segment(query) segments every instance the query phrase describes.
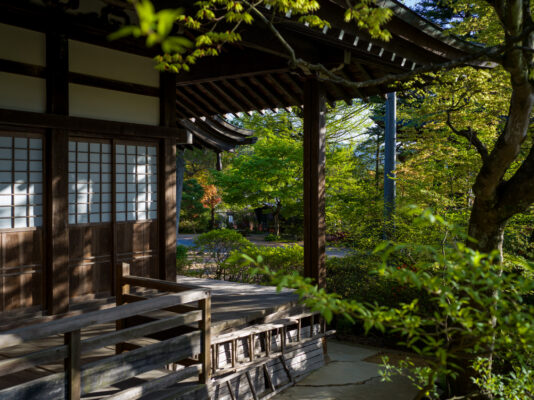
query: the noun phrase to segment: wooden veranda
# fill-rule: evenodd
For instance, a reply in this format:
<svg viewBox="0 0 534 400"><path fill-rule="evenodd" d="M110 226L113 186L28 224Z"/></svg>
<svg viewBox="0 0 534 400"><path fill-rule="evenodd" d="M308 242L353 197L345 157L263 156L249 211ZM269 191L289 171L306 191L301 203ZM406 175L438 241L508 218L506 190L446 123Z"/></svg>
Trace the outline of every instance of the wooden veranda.
<svg viewBox="0 0 534 400"><path fill-rule="evenodd" d="M195 145L221 152L252 140L250 133L234 127L222 118L222 114L302 106L304 118L304 273L325 285L325 222L324 218L325 104L387 92L383 83L356 89L326 80L320 75L292 67L284 48L261 22L241 28L242 42L224 47L216 62L205 57L190 72L177 75L156 72L152 58L157 52L136 39L108 40L108 34L136 18L131 4L118 0L1 0L0 5L0 317L4 330L0 335L0 398L37 398L45 392L47 398L79 398L99 390L128 380L130 388L116 388L111 398L141 398L147 391L170 386L190 374L199 384L199 397L219 391L218 398L257 398L262 385L268 388L267 397L308 369L292 370L286 354L292 342L292 361L315 367L321 364L320 340L326 332L316 317L298 309L290 294L261 293L247 302L242 287L236 287L234 297L221 302L250 310L247 317L235 319L214 306L211 314L221 329L210 336L210 297L214 305L235 289L215 287L210 296L202 283L187 284L186 278L176 277L177 149ZM329 21L332 28L320 30L302 25L291 14L269 15L300 58L332 68L341 78L362 81L415 70L419 66L461 59L477 51L477 47L448 36L394 0L380 2L395 12L387 27L393 37L387 42L372 39L366 32L344 21L345 1L321 0L318 14ZM84 360L95 348L108 349L103 359ZM175 6L177 1L154 1L157 7ZM177 3L190 11L195 1L184 0ZM18 382L3 380L9 374L26 379ZM230 374L223 380L209 379L210 374ZM57 361L51 370L43 367L53 356ZM147 380L131 382L146 373L154 373ZM32 356L19 356L17 345ZM235 395L243 385L248 388L241 397ZM123 274L122 265L129 265L129 272ZM38 370L46 376L31 375Z"/></svg>

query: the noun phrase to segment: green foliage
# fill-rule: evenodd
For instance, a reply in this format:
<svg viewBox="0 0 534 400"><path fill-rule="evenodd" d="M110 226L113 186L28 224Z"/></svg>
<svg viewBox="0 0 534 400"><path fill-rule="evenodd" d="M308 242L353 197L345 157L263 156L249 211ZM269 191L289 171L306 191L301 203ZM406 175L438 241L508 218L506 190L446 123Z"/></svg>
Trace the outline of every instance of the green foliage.
<svg viewBox="0 0 534 400"><path fill-rule="evenodd" d="M397 366L387 365L383 378L390 379L392 373L407 375L420 390L420 394L434 399L438 398L438 385L440 377L455 378L469 366L475 370L473 379L482 395L503 399L529 398L534 395L532 378L534 349L534 306L524 303L524 297L534 291L534 282L530 276L534 270L534 265L516 259L514 268L504 268L497 264L498 254L484 254L471 250L463 242L451 241L442 247L414 244L397 244L385 242L374 253L382 259L375 273L397 284L425 294L430 307L422 307L419 296L410 300L386 306L364 300L343 300L337 293L327 293L296 273L288 274L263 266L261 258L245 257L246 262L261 265L253 272L265 274L279 287L294 287L307 307L320 312L329 322L335 314L340 314L353 321L360 320L367 331L374 329L402 336L401 345L426 359L425 367L417 366L409 359ZM456 227L427 211L420 218L428 223L454 232ZM417 254L418 261L408 268L399 263L407 252ZM449 235L456 238L460 233Z"/></svg>
<svg viewBox="0 0 534 400"><path fill-rule="evenodd" d="M182 194L182 198L180 214L180 232L194 232L206 230L209 222L207 211L201 202L201 200L204 194L204 189L200 183L195 179L184 179Z"/></svg>
<svg viewBox="0 0 534 400"><path fill-rule="evenodd" d="M265 242L266 241L272 242L279 241L283 238L281 236L274 234L267 234L264 238Z"/></svg>
<svg viewBox="0 0 534 400"><path fill-rule="evenodd" d="M223 267L227 272L228 279L232 281L262 284L268 283L264 276L252 273L250 268L253 264L243 262L242 253L246 254L256 260L261 259L263 264L273 270L279 271L281 273L290 273L294 271L302 272L303 267L304 253L303 247L298 245L274 247L256 246L252 244L244 248L238 250L234 250L226 260Z"/></svg>
<svg viewBox="0 0 534 400"><path fill-rule="evenodd" d="M216 279L226 279L226 273L224 263L232 251L244 248L252 244L238 232L230 229L221 229L219 230L213 230L202 234L196 237L194 241L195 247L200 251L204 252L208 257L210 262L214 263L216 267L215 276L216 274Z"/></svg>
<svg viewBox="0 0 534 400"><path fill-rule="evenodd" d="M188 247L183 245L178 245L177 247L176 258L177 272L180 274L184 272L186 268L186 267L190 265L190 262L188 258Z"/></svg>
<svg viewBox="0 0 534 400"><path fill-rule="evenodd" d="M164 54L155 58L160 69L175 72L189 71L199 58L219 55L223 44L240 42L242 38L238 30L241 25L250 25L258 21L273 21L270 13L283 15L289 12L302 24L312 27L322 28L331 24L317 15L321 3L315 0L261 0L256 2L227 0L198 0L190 10L191 14L185 14L183 9L165 9L156 11L151 0L130 0L134 5L139 21L137 25L126 26L111 35L109 39L116 39L128 36L145 37L148 48L158 44ZM391 10L376 6L375 0L361 0L348 8L344 18L348 22L354 21L360 29L366 29L373 38L388 40L391 35L382 26L389 21L392 14ZM198 35L193 42L183 35L176 34L175 23L179 24ZM268 7L269 13L261 7ZM275 22L271 28L277 29Z"/></svg>

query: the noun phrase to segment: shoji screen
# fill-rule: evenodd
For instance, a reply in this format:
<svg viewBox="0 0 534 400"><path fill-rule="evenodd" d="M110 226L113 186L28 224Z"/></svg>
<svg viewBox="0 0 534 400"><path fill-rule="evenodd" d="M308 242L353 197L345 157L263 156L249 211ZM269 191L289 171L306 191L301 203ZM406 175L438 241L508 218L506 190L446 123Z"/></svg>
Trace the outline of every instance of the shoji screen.
<svg viewBox="0 0 534 400"><path fill-rule="evenodd" d="M110 143L89 142L81 141L69 141L69 224L94 223L111 222L111 200L112 195L111 184L112 180L111 155L111 147Z"/></svg>
<svg viewBox="0 0 534 400"><path fill-rule="evenodd" d="M43 200L43 160L42 139L38 137L24 137L0 136L0 229L38 227L42 226Z"/></svg>

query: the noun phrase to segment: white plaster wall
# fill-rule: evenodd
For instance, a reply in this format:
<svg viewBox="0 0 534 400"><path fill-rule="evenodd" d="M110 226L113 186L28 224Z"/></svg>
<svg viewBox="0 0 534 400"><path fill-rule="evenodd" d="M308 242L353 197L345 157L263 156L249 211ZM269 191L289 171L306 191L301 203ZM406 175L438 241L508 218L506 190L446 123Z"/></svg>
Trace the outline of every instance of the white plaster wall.
<svg viewBox="0 0 534 400"><path fill-rule="evenodd" d="M133 94L75 84L69 84L69 103L70 115L74 116L114 121L135 123L158 126L159 122L159 99L155 97Z"/></svg>
<svg viewBox="0 0 534 400"><path fill-rule="evenodd" d="M23 111L42 112L46 112L46 83L44 79L2 72L0 72L0 108Z"/></svg>
<svg viewBox="0 0 534 400"><path fill-rule="evenodd" d="M154 87L159 87L159 74L155 67L155 62L150 58L127 53L94 45L73 40L69 40L69 59L70 71L80 73L127 82L141 84Z"/></svg>
<svg viewBox="0 0 534 400"><path fill-rule="evenodd" d="M45 35L42 33L5 24L0 24L0 58L20 62L41 66L45 66L46 61L45 54Z"/></svg>

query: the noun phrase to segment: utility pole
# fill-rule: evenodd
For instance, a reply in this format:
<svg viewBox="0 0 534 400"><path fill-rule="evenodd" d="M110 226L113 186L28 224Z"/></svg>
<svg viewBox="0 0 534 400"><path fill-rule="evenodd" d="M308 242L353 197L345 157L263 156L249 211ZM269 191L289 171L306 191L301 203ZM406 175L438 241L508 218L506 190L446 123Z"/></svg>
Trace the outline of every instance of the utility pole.
<svg viewBox="0 0 534 400"><path fill-rule="evenodd" d="M387 94L385 124L385 138L384 161L384 239L391 239L394 232L394 223L393 218L395 210L396 186L395 174L396 164L396 92L391 92Z"/></svg>

